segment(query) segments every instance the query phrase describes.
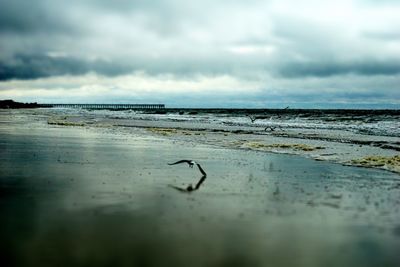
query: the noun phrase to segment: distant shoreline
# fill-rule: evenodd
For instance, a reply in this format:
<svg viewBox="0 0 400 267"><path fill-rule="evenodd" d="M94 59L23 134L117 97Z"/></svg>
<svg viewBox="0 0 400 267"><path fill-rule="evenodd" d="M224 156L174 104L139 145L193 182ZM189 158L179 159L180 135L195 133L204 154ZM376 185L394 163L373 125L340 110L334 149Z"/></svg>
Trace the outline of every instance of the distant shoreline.
<svg viewBox="0 0 400 267"><path fill-rule="evenodd" d="M12 109L29 108L40 108L41 106L41 105L35 102L31 103L28 103L16 102L12 100L0 100L0 109Z"/></svg>
<svg viewBox="0 0 400 267"><path fill-rule="evenodd" d="M372 115L381 115L385 114L392 115L400 115L400 109L390 108L369 108L371 109L363 108L293 108L289 107L283 108L254 108L222 107L168 107L162 103L163 109L156 112L169 113L193 113L193 115L200 113L227 113L250 114L294 114L298 113L314 115L331 114L361 115L371 114ZM35 102L27 103L19 102L9 99L6 100L0 100L0 109L38 108L53 108L52 105L63 105L60 103L56 104L52 103L39 103ZM144 104L122 103L97 103L85 104L81 103L69 104L64 105L80 105L117 106L119 105L123 108L109 108L105 107L95 108L77 107L76 108L89 109L112 110L134 110L135 108L126 107L133 105L161 105L159 104ZM147 109L147 112L152 112L152 109ZM75 108L75 107L64 107L67 108ZM58 106L54 107L55 108L59 108Z"/></svg>

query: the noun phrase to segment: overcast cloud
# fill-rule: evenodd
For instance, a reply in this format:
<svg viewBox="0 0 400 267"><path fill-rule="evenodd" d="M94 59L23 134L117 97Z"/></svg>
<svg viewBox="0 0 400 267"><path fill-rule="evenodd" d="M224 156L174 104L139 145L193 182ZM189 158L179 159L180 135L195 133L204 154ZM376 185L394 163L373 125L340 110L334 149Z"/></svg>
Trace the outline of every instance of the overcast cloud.
<svg viewBox="0 0 400 267"><path fill-rule="evenodd" d="M22 101L57 102L160 102L168 105L268 107L287 104L311 107L331 102L352 106L359 105L400 106L400 11L400 1L346 0L326 1L254 0L242 1L236 0L204 1L164 0L151 1L143 0L57 0L0 0L0 98L11 98Z"/></svg>

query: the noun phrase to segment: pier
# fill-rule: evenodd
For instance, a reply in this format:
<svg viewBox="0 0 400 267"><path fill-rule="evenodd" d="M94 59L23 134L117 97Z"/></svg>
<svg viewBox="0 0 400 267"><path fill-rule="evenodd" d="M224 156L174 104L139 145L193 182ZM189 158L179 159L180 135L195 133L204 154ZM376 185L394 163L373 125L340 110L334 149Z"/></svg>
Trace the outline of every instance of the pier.
<svg viewBox="0 0 400 267"><path fill-rule="evenodd" d="M119 110L124 109L140 109L140 110L144 109L148 110L161 109L165 109L165 105L163 104L40 104L41 107L52 108L50 107L61 108L72 108L93 109L115 109Z"/></svg>

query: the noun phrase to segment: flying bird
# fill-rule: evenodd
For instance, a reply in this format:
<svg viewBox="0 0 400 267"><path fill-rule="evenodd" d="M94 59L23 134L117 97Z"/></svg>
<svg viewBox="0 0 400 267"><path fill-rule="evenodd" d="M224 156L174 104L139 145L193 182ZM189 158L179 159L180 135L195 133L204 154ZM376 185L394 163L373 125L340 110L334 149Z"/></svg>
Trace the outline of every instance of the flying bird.
<svg viewBox="0 0 400 267"><path fill-rule="evenodd" d="M201 166L201 165L197 163L193 160L182 160L172 163L168 163L168 165L174 165L183 163L187 163L191 169L196 164L198 168L202 175L202 176L193 189L193 186L190 184L186 189L174 186L170 186L180 191L185 192L189 192L194 191L199 189L201 185L205 180L207 176L206 172L204 170Z"/></svg>
<svg viewBox="0 0 400 267"><path fill-rule="evenodd" d="M201 166L201 165L196 162L193 160L182 160L172 163L168 163L168 165L174 165L183 163L187 163L191 169L196 164L199 170L202 174L203 176L207 176L206 172L204 170Z"/></svg>
<svg viewBox="0 0 400 267"><path fill-rule="evenodd" d="M174 165L182 163L187 163L191 169L192 167L193 169L194 164L198 164L194 161L192 160L182 160L172 163L168 163L168 165Z"/></svg>

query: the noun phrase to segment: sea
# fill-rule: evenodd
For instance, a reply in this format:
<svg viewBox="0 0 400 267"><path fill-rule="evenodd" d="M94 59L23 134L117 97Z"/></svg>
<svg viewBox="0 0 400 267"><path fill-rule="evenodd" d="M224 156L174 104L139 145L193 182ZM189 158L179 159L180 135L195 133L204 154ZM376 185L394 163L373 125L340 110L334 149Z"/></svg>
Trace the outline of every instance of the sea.
<svg viewBox="0 0 400 267"><path fill-rule="evenodd" d="M157 110L103 109L59 108L51 108L52 112L56 115L75 115L102 120L100 119L125 120L135 120L169 122L187 122L218 127L227 126L250 127L268 131L291 129L296 130L339 130L355 134L375 136L400 137L400 110L365 110L333 109L207 109L169 108Z"/></svg>

